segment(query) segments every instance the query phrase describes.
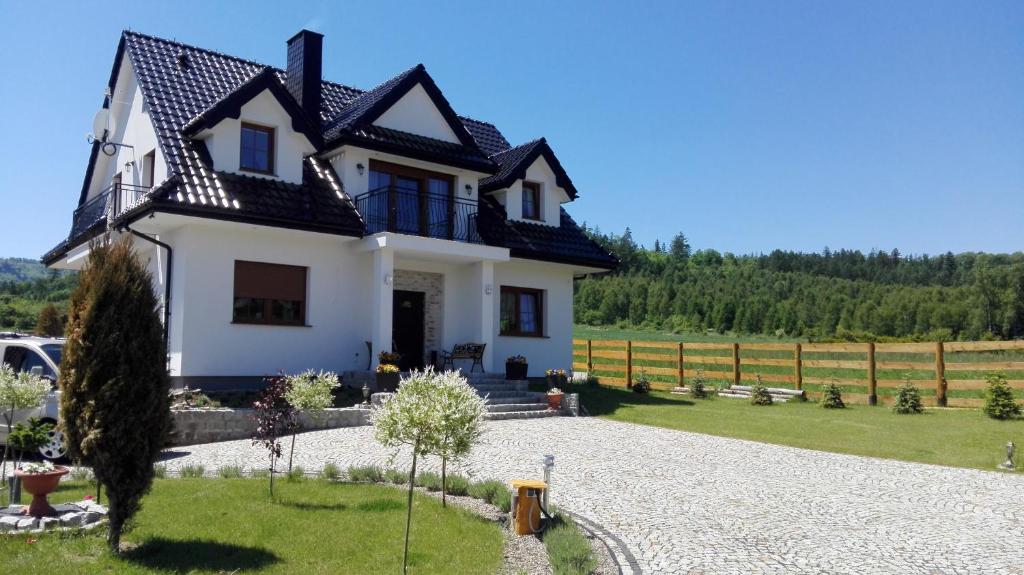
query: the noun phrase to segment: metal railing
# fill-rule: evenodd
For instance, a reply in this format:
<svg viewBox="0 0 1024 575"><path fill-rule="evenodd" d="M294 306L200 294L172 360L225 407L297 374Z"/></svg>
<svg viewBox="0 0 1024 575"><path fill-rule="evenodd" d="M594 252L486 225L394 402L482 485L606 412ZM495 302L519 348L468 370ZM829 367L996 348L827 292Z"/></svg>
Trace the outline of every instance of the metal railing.
<svg viewBox="0 0 1024 575"><path fill-rule="evenodd" d="M114 218L133 206L151 190L151 188L126 184L113 184L75 210L73 217L72 229L68 237L72 239L87 231L100 222Z"/></svg>
<svg viewBox="0 0 1024 575"><path fill-rule="evenodd" d="M366 225L367 233L390 232L473 243L484 243L477 230L478 207L476 201L463 199L454 196L426 193L392 186L375 189L356 197L355 204Z"/></svg>

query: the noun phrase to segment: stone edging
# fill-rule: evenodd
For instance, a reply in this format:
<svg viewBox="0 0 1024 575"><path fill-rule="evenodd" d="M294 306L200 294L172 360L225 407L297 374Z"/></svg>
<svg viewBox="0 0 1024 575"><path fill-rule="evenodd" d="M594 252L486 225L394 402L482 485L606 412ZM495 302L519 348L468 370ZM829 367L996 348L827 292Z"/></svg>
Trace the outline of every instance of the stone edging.
<svg viewBox="0 0 1024 575"><path fill-rule="evenodd" d="M173 430L171 445L180 446L250 438L254 435L256 427L254 410L249 408L190 408L172 410ZM300 412L299 417L302 431L360 426L369 424L370 411L367 407L361 405L353 407L324 409L316 418Z"/></svg>
<svg viewBox="0 0 1024 575"><path fill-rule="evenodd" d="M20 505L11 505L4 509L0 510L0 535L18 535L51 532L82 531L90 530L106 522L107 514L107 508L92 501L87 500L78 502L53 506L58 512L58 516L38 518L27 516L22 513L26 506Z"/></svg>

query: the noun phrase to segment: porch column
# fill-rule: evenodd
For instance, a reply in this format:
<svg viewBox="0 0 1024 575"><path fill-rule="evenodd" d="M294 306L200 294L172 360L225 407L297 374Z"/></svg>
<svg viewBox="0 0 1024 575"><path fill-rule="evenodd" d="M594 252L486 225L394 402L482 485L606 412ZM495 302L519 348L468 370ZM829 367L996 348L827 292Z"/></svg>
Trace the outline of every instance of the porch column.
<svg viewBox="0 0 1024 575"><path fill-rule="evenodd" d="M371 288L373 308L373 318L371 338L372 344L372 366L376 367L378 363L377 356L382 351L391 351L392 343L394 260L394 251L390 248L384 247L373 252L373 275Z"/></svg>
<svg viewBox="0 0 1024 575"><path fill-rule="evenodd" d="M481 299L478 340L486 345L483 358L483 365L486 372L494 372L493 356L494 352L494 325L495 307L498 296L498 288L494 284L494 274L493 261L483 261L476 264L476 274L479 280L478 292Z"/></svg>

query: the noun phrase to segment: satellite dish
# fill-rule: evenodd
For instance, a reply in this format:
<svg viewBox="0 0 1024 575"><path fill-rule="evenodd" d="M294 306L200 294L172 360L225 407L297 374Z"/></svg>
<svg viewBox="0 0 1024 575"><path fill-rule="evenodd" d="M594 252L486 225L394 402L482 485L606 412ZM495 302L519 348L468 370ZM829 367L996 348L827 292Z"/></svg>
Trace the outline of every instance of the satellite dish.
<svg viewBox="0 0 1024 575"><path fill-rule="evenodd" d="M108 108L102 108L94 115L93 126L93 134L95 138L100 139L104 138L109 124L110 112Z"/></svg>

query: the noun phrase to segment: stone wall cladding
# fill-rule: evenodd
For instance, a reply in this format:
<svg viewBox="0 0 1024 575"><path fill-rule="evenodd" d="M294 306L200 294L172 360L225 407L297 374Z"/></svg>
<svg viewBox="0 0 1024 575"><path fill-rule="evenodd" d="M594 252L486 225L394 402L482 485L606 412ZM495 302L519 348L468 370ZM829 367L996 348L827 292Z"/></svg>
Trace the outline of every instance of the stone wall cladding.
<svg viewBox="0 0 1024 575"><path fill-rule="evenodd" d="M394 274L394 289L399 290L421 292L425 293L425 331L424 338L425 362L429 361L429 352L441 349L441 340L443 309L443 285L444 279L442 274L395 269Z"/></svg>
<svg viewBox="0 0 1024 575"><path fill-rule="evenodd" d="M172 410L172 418L174 425L174 433L171 440L172 445L180 446L248 438L252 437L255 431L255 412L251 409L205 408L201 409ZM367 425L369 421L369 409L357 406L350 408L330 408L325 410L315 419L304 413L300 414L299 418L302 425L302 430L327 429Z"/></svg>

